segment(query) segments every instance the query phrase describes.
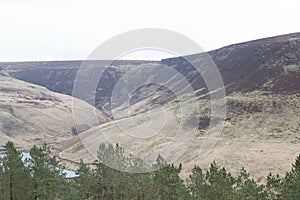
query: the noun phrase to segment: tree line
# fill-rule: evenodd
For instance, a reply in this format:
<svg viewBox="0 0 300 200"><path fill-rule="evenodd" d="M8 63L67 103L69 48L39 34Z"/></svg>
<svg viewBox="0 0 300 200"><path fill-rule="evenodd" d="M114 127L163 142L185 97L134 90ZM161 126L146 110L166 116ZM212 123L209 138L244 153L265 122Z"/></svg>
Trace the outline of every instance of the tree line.
<svg viewBox="0 0 300 200"><path fill-rule="evenodd" d="M163 157L158 156L154 166L157 170L141 173L131 173L123 171L128 168L142 169L147 171L147 167L142 160L136 159L125 155L123 148L118 145L106 144L99 145L98 157L93 166L87 165L81 160L77 172L79 176L68 180L62 172L62 167L58 165L57 157L51 154L50 148L46 144L39 147L33 146L30 151L31 158L22 159L21 152L16 149L13 143L9 142L5 146L5 150L6 156L0 157L0 200L37 200L60 199L81 200L85 199L106 200L113 200L128 199L133 200L156 199L166 200L177 199L190 199L194 200L219 199L225 200L238 199L293 199L297 200L300 199L300 154L292 165L292 169L284 176L274 175L270 173L266 178L266 184L258 184L251 178L249 174L243 167L237 176L233 176L223 167L214 162L210 164L209 170L203 171L200 166L194 166L188 178L184 181L180 176L182 165L175 166L166 162ZM118 170L107 166L106 163L118 163Z"/></svg>

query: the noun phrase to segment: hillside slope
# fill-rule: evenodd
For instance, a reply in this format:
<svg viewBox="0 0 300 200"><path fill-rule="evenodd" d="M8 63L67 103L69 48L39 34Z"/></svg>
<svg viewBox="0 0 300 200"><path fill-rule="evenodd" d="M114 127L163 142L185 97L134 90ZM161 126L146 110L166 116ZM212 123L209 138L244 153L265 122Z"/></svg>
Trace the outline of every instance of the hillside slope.
<svg viewBox="0 0 300 200"><path fill-rule="evenodd" d="M77 136L65 140L61 139L58 146L62 151L59 155L64 158L76 161L83 157L87 162L93 161L103 135L112 142L117 142L124 147L127 151L137 155L152 154L161 154L166 157L176 154L185 145L179 144L163 155L162 149L170 145L181 124L185 129L180 130L179 135L186 135L189 120L178 114L180 110L180 103L191 105L200 105L200 112L192 113L201 120L196 131L196 136L188 151L176 162L181 162L186 166L184 174L195 164L199 164L204 168L214 160L227 167L236 174L243 165L255 178L265 177L269 171L284 173L290 169L290 164L299 153L300 145L300 119L300 33L295 33L231 45L212 51L208 52L218 68L222 76L227 94L227 115L223 123L224 128L216 146L204 159L199 159L199 148L208 135L208 129L211 119L211 102L207 97L208 89L200 74L182 57L165 59L160 62L144 61L115 61L108 67L99 81L96 91L90 91L90 98L86 100L91 104L95 98L97 108L111 118L115 117L114 121L90 129ZM7 73L16 78L42 85L51 90L71 95L76 75L82 61L65 61L58 62L0 63L1 68L3 73ZM180 101L174 93L162 85L150 82L163 74L162 67L168 67L174 69L185 77L195 91L196 97L191 95ZM119 91L130 97L126 102L118 102L117 106L112 109L110 104L114 88L120 79L128 72L145 75L141 77L140 87L134 90L126 89ZM192 61L201 64L201 57L208 54L196 54L188 56ZM88 63L98 68L103 68L105 61L92 61ZM162 110L168 113L167 121L160 120L163 115ZM154 138L139 140L138 138L146 135ZM164 126L157 134L151 135L157 132L156 127ZM130 81L130 77L123 80L124 84ZM118 116L112 116L111 111L115 112ZM174 81L175 86L181 81ZM132 137L128 132L138 137Z"/></svg>
<svg viewBox="0 0 300 200"><path fill-rule="evenodd" d="M197 63L201 62L201 57L209 55L219 69L223 79L226 91L229 94L233 92L249 92L257 90L269 91L279 94L294 94L300 92L300 33L289 34L236 44L231 45L202 54L197 54L188 56L190 60ZM199 73L195 72L193 66L182 57L164 59L160 62L148 61L114 61L110 65L104 72L95 91L91 91L90 98L85 100L93 105L94 99L96 107L104 112L111 118L111 98L115 86L121 77L128 72L139 73L143 75L145 68L152 78L161 76L164 67L169 67L181 73L191 84L194 89L201 91L198 95L207 93L207 87ZM71 95L78 70L83 63L85 67L91 66L95 66L100 69L106 67L107 62L101 61L90 61L84 64L84 61L55 61L51 62L31 62L9 63L0 63L1 69L7 72L15 78L43 86L53 91ZM130 105L139 109L131 109L133 114L146 111L146 106L150 109L156 106L154 102L161 104L174 100L174 96L158 85L149 85L149 80L150 76L144 76L144 86L141 82L141 87L136 91L121 91L124 93L132 92ZM145 103L139 104L145 99L149 100L147 106Z"/></svg>
<svg viewBox="0 0 300 200"><path fill-rule="evenodd" d="M72 97L65 95L52 92L45 88L9 77L2 73L0 76L0 113L0 146L4 145L8 141L13 141L20 149L26 149L30 147L34 144L40 144L44 142L55 144L72 137L72 129L74 126L74 122L72 112ZM80 104L82 109L93 110L91 106L85 102L78 100L78 105ZM97 113L99 124L106 122L107 120L99 110ZM93 121L87 119L86 125L93 126L98 124L89 124Z"/></svg>
<svg viewBox="0 0 300 200"><path fill-rule="evenodd" d="M227 118L223 125L223 130L216 145L205 158L201 158L200 153L200 149L205 139L209 138L208 131L205 127L200 128L197 132L191 143L183 141L185 138L180 137L180 141L174 144L173 142L178 140L178 135L185 135L190 129L179 129L180 126L185 126L186 121L183 116L178 115L178 111L180 114L180 105L175 102L168 103L162 108L151 110L151 117L148 113L144 113L127 118L121 119L95 127L83 133L79 142L61 152L60 157L79 162L80 158L82 158L89 163L96 159L98 148L103 140L103 136L109 141L119 144L124 147L125 151L135 156L139 156L143 157L148 155L153 156L160 154L169 160L189 144L190 146L176 162L184 165L183 177L187 176L194 165L199 165L206 170L214 160L218 163L227 167L234 174L238 174L241 168L245 167L255 179L260 179L267 176L270 171L275 173L284 174L290 169L290 164L300 152L300 102L300 94L294 94L286 95L268 93L257 91L246 93L233 93L227 97ZM191 99L186 103L191 103L201 105L204 110L210 107L210 102L203 99ZM164 109L168 114L165 122L161 122L161 110ZM68 167L73 168L77 167L68 162L64 162ZM201 119L208 113L202 113L198 115ZM156 126L159 131L156 135ZM142 138L139 136L146 136L146 139Z"/></svg>
<svg viewBox="0 0 300 200"><path fill-rule="evenodd" d="M197 135L189 149L177 162L184 163L186 171L182 173L186 175L193 165L198 164L205 168L214 160L223 165L227 166L235 174L244 166L255 178L259 179L266 176L269 171L282 174L290 169L290 164L299 153L300 145L300 125L299 121L300 117L300 33L292 34L232 45L213 51L209 53L222 74L227 94L227 116L223 124L224 128L217 144L205 159L199 158L199 149L207 136L207 130L210 120L210 101L205 98L188 99L189 103L201 105L202 113L195 113L200 119ZM87 162L91 162L95 157L99 143L104 135L109 141L118 142L126 150L134 155L155 154L160 154L168 158L184 147L183 143L169 152L162 152L163 148L172 145L178 126L186 120L177 116L179 105L174 96L169 95L167 101L158 103L161 107L157 110L148 103L163 95L161 88L155 85L146 85L133 92L132 104L119 112L140 113L129 118L123 118L94 128L84 133L81 141L60 154L62 157L77 160L84 155ZM199 74L195 74L191 65L182 57L164 59L159 65L171 66L185 76L196 90L201 91L200 94L205 94L208 90ZM152 130L146 127L153 122L146 112L150 108L153 117L163 109L168 110L168 117L170 124L166 123L159 133L150 139L143 140L133 137L128 133L141 134L137 131L142 129L145 134L151 134ZM197 62L201 54L188 56ZM182 130L179 134L186 134L186 130ZM158 70L153 70L158 74ZM136 68L132 70L140 70Z"/></svg>

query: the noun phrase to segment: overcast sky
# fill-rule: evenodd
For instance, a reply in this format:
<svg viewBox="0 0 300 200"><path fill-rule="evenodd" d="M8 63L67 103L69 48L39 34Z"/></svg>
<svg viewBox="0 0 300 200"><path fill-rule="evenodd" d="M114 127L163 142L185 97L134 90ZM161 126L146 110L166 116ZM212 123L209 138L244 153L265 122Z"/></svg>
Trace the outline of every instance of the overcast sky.
<svg viewBox="0 0 300 200"><path fill-rule="evenodd" d="M0 61L41 60L59 60L84 59L99 45L106 40L125 31L140 28L160 28L169 29L183 34L195 41L207 51L231 44L255 39L300 31L300 0L268 1L258 0L243 1L239 0L191 0L183 0L179 1L173 0L108 0L102 1L80 0L0 0ZM130 57L138 59L158 59L167 55L143 57L137 54Z"/></svg>

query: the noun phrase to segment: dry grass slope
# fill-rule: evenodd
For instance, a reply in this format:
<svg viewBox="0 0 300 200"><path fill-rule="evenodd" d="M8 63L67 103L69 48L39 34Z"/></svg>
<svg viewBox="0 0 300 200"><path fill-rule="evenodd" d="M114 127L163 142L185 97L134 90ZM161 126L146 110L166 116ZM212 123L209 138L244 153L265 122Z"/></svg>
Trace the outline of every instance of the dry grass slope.
<svg viewBox="0 0 300 200"><path fill-rule="evenodd" d="M13 141L16 145L22 149L28 149L34 144L40 144L45 141L51 144L55 144L70 138L72 137L71 129L74 125L72 113L72 97L65 95L52 92L45 88L5 76L0 76L0 113L0 146L4 145L8 141ZM103 116L101 112L97 112L98 118L100 123L104 123L108 120ZM91 106L85 102L78 100L83 109L91 110ZM94 124L90 124L92 127Z"/></svg>
<svg viewBox="0 0 300 200"><path fill-rule="evenodd" d="M273 94L259 91L247 93L234 93L227 97L227 119L223 125L224 129L214 149L203 160L199 156L199 149L206 136L207 130L204 129L198 130L193 142L189 148L176 163L183 163L185 167L182 175L187 176L191 168L196 164L206 168L214 160L230 169L233 174L237 174L243 165L255 178L265 177L269 171L282 174L290 169L290 164L300 152L300 102L300 95L296 94L288 95ZM160 152L164 147L171 145L176 133L177 128L184 119L178 113L180 107L174 102L165 105L168 115L167 120L159 133L147 139L138 139L127 134L129 133L135 136L139 134L138 130L143 130L143 134L150 136L154 130L148 129L151 117L146 113L129 118L125 118L96 127L84 133L81 141L70 148L60 153L60 156L66 158L77 161L81 158L84 158L86 162L91 162L95 157L98 147L102 140L103 135L109 140L113 142L118 142L128 152L138 155L157 154L159 153L167 157L184 147L184 144L178 144L173 150L166 152ZM155 119L160 119L161 109L152 111L152 123L156 123L159 127L161 124ZM202 105L203 110L208 110L203 107L209 108L210 102L206 100L196 100L192 103ZM180 134L187 134L184 129Z"/></svg>

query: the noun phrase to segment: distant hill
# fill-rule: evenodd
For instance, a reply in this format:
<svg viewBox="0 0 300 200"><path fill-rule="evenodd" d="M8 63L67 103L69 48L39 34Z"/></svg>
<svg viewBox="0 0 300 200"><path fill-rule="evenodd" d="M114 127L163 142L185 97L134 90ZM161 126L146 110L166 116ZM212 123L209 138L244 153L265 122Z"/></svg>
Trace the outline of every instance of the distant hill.
<svg viewBox="0 0 300 200"><path fill-rule="evenodd" d="M208 52L218 68L222 76L227 94L234 92L248 92L257 90L268 91L279 94L292 94L300 92L300 33L294 33L292 34L284 35L231 45L215 50ZM103 74L96 89L96 96L92 95L92 98L88 102L92 103L95 98L95 106L105 112L111 117L110 112L110 100L114 86L120 78L126 73L132 70L137 71L148 65L149 75L158 76L162 73L160 66L168 66L175 69L182 74L192 85L195 90L201 89L201 94L207 92L206 84L199 74L195 73L194 68L182 57L163 59L161 62L151 61L113 61ZM8 73L13 77L22 80L43 86L53 91L69 95L72 94L73 87L77 72L83 61L53 61L51 62L29 62L7 63L0 63L2 70ZM132 104L136 103L146 98L156 98L161 92L157 93L158 90L165 91L158 86L145 86L149 92L143 93L136 91L132 99L135 99ZM97 67L102 68L105 62L100 61L94 61L88 63ZM159 99L159 103L165 103L174 99L170 94L170 98L164 99ZM197 54L188 57L193 60L197 60L202 54ZM148 82L147 76L144 81ZM142 91L143 87L138 90Z"/></svg>
<svg viewBox="0 0 300 200"><path fill-rule="evenodd" d="M57 142L56 148L60 149L60 157L74 161L84 158L88 163L95 159L86 148L96 153L99 139L104 134L113 141L117 141L127 150L136 154L159 153L164 146L168 146L174 137L179 123L183 121L185 128L189 128L188 119L183 116L178 116L180 109L178 99L168 87L150 82L155 78L163 75L163 68L168 67L177 71L184 76L193 88L195 96L188 94L182 102L189 105L201 106L200 112L193 113L195 117L200 119L196 137L186 154L177 161L185 164L183 175L189 174L188 170L195 164L205 167L215 160L219 163L226 166L236 174L243 165L255 178L265 177L269 171L282 174L290 169L290 164L299 153L300 145L300 86L300 33L289 34L231 45L202 54L189 55L188 58L201 65L201 57L208 54L217 66L222 76L227 94L227 115L223 122L224 129L215 147L205 159L199 159L199 148L207 136L207 132L210 122L211 101L207 98L208 90L203 78L183 57L168 58L161 61L114 61L104 72L95 91L91 91L89 98L85 100L91 105L95 99L95 105L98 109L102 124L92 128L75 137L71 137L72 119L70 107L70 97L50 92L44 88L34 87L56 97L52 100L38 96L39 92L27 95L26 90L31 84L15 80L18 79L46 87L50 90L68 95L72 94L75 78L78 71L83 61L24 62L14 63L0 63L3 83L16 83L11 85L12 89L3 88L3 96L10 95L3 103L2 127L1 142L12 138L18 147L44 138L52 143ZM130 94L127 103L119 102L116 107L111 107L111 97L117 82L129 72L143 74L144 70L152 76L141 76L140 87L133 91L123 89L120 94ZM136 135L141 133L137 127L144 127L144 134L151 134L151 130L147 126L152 123L147 111L151 110L151 114L158 119L155 123L159 123L160 111L165 108L168 113L168 120L159 135L155 135L152 140L135 140L121 131L133 131ZM89 61L88 64L98 68L104 68L107 61ZM178 145L168 154L174 154L184 146ZM181 80L172 79L175 86ZM31 119L30 112L36 112L33 116L39 116ZM66 162L70 168L74 164ZM187 130L183 129L181 134L185 134ZM18 130L10 130L10 126ZM113 116L112 111L119 115ZM0 90L5 85L1 83ZM16 120L14 112L18 114ZM17 125L24 122L24 126ZM15 79L3 76L11 76Z"/></svg>

